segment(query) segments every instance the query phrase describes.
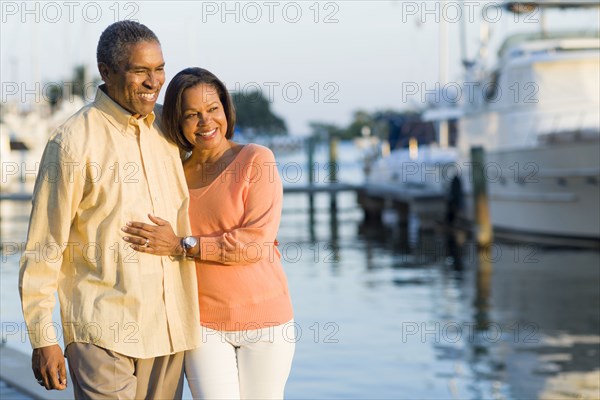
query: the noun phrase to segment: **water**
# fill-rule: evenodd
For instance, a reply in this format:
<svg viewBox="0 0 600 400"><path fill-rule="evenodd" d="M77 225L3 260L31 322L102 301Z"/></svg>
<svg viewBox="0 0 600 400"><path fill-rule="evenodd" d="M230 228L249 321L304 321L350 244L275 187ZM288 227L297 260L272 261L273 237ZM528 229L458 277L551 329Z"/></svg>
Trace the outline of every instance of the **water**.
<svg viewBox="0 0 600 400"><path fill-rule="evenodd" d="M392 227L367 227L362 225L362 212L357 207L354 193L339 194L337 217L329 213L329 195L316 195L314 224L310 224L306 195L285 195L282 223L278 237L293 300L299 340L286 394L289 399L323 398L342 399L445 399L600 398L600 319L598 311L600 296L600 254L596 251L543 248L534 244L496 244L481 256L465 238L459 255L446 251L446 238L440 233L406 234ZM17 285L18 273L18 255L3 255L0 277L2 333L10 346L30 355L30 347L23 332ZM20 242L25 239L29 205L2 202L2 242ZM278 156L281 172L287 166L289 175L284 177L284 184L301 184L307 175L294 182L291 162L304 167L303 154ZM360 180L360 167L348 163L339 173L347 181ZM486 286L486 275L478 272L479 266L492 267L491 278ZM321 150L318 167L326 173L325 152Z"/></svg>
<svg viewBox="0 0 600 400"><path fill-rule="evenodd" d="M467 243L462 248L462 271L446 255L442 235L421 236L418 242L406 242L397 232L362 229L360 213L350 211L338 216L337 239L330 228L330 217L326 211L316 215L316 242L307 241L307 217L299 214L286 215L279 239L284 246L301 242L301 257L296 261L296 253L289 253L285 265L289 278L298 321L303 331L287 393L289 398L458 398L462 399L503 398L557 398L568 397L599 398L600 338L598 307L600 296L599 253L592 251L545 249L532 244L494 245L481 261L474 246ZM493 271L490 287L484 289L476 267L482 262L491 264ZM295 200L287 196L287 206L293 205Z"/></svg>

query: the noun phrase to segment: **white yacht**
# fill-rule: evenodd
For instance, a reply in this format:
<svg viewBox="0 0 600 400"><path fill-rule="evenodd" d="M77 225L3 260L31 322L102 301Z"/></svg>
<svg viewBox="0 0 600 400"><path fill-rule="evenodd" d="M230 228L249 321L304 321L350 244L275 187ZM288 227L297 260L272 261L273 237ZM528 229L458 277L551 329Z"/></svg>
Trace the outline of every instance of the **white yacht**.
<svg viewBox="0 0 600 400"><path fill-rule="evenodd" d="M3 103L0 118L0 165L1 169L0 188L4 193L23 192L32 190L43 151L47 141L52 132L70 116L84 105L83 99L74 95L69 101L63 101L55 112L51 112L49 105L45 102L22 105L17 103Z"/></svg>
<svg viewBox="0 0 600 400"><path fill-rule="evenodd" d="M463 104L463 115L459 121L458 146L462 165L466 165L471 147L480 146L485 149L486 164L485 169L492 223L495 231L529 235L580 239L600 241L600 39L598 32L566 33L541 32L532 34L513 35L507 38L500 50L496 68L480 75L481 79L468 83L473 89L473 97ZM472 197L468 168L463 168L461 179L464 198L468 206Z"/></svg>

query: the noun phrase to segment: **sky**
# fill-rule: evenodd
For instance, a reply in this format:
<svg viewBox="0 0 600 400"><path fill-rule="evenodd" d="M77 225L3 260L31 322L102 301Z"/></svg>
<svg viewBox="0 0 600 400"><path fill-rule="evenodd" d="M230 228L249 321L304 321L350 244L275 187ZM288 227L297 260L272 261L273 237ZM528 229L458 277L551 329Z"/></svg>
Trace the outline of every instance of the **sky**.
<svg viewBox="0 0 600 400"><path fill-rule="evenodd" d="M258 90L271 101L273 110L286 121L291 134L304 135L310 133L309 122L316 121L344 125L350 123L354 110L421 109L425 107L425 92L462 80L460 30L463 23L466 31L466 55L474 59L478 53L480 29L484 23L491 28L490 55L484 62L490 65L494 63L494 55L502 40L509 33L539 30L540 13L517 17L495 7L497 1L467 1L460 10L461 1L219 1L56 1L42 2L2 1L0 32L0 75L2 83L2 101L25 103L43 99L47 82L68 81L75 65L84 64L92 76L97 76L95 53L97 41L103 29L111 23L121 19L134 19L150 27L160 39L166 64L167 82L181 69L191 66L199 66L215 72L232 92ZM599 30L599 11L548 13L547 19L549 28ZM447 53L447 79L440 87L440 29L446 29ZM419 92L408 95L408 84L417 85Z"/></svg>

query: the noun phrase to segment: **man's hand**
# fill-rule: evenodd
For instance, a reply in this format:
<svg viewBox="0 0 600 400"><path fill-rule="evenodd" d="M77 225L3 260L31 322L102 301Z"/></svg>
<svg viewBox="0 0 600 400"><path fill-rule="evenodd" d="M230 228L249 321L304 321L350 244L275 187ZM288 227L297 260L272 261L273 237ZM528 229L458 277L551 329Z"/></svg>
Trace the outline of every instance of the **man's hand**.
<svg viewBox="0 0 600 400"><path fill-rule="evenodd" d="M62 350L59 345L56 344L45 347L34 349L32 355L32 367L34 375L38 382L48 390L56 389L59 390L63 390L67 388L67 383L65 359Z"/></svg>

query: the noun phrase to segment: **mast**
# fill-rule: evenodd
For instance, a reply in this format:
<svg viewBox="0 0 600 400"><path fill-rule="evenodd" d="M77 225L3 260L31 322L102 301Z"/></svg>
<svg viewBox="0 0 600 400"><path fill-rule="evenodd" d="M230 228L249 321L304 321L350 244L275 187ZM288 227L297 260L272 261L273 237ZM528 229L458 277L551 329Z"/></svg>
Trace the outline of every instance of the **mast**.
<svg viewBox="0 0 600 400"><path fill-rule="evenodd" d="M439 33L439 82L442 91L448 80L448 27L444 17L440 18ZM448 122L446 119L440 120L439 129L439 134L438 143L441 148L447 148L449 143ZM446 0L442 0L441 6L444 7Z"/></svg>

